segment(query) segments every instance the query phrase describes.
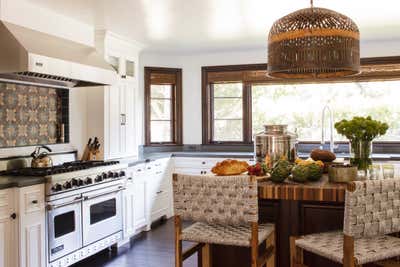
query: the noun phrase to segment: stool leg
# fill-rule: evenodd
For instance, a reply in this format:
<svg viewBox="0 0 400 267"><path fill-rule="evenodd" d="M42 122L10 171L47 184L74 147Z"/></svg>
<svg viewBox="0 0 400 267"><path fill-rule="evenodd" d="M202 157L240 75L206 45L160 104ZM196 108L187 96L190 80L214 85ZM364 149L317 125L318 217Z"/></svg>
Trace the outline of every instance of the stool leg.
<svg viewBox="0 0 400 267"><path fill-rule="evenodd" d="M291 259L290 264L291 267L295 267L299 265L302 266L304 265L303 256L303 251L301 248L297 247L296 246L295 242L297 238L295 237L290 237L290 255Z"/></svg>
<svg viewBox="0 0 400 267"><path fill-rule="evenodd" d="M258 267L258 223L252 221L251 226L251 267Z"/></svg>
<svg viewBox="0 0 400 267"><path fill-rule="evenodd" d="M179 216L175 216L175 267L183 267L182 249L181 230L182 232L181 220Z"/></svg>
<svg viewBox="0 0 400 267"><path fill-rule="evenodd" d="M212 259L211 255L211 251L210 244L205 244L201 249L201 251L199 251L199 257L201 257L201 260L198 261L201 262L201 266L200 264L197 266L202 267L210 267L212 266L212 262L211 259Z"/></svg>
<svg viewBox="0 0 400 267"><path fill-rule="evenodd" d="M267 239L266 244L266 249L267 249L272 246L273 248L273 249L272 253L270 257L267 261L266 267L275 267L275 262L276 246L276 242L275 231L274 231L269 239Z"/></svg>

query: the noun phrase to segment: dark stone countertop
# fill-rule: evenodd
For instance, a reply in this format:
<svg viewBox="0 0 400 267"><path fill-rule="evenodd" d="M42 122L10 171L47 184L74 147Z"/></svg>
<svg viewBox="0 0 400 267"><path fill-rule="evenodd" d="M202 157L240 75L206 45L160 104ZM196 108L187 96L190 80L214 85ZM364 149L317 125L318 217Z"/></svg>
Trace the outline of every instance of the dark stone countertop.
<svg viewBox="0 0 400 267"><path fill-rule="evenodd" d="M132 160L121 160L121 162L128 163L129 167L134 166L138 164L149 162L159 159L174 157L178 157L201 158L253 158L253 153L249 152L184 152L181 151L177 152L159 152L147 153L138 159Z"/></svg>
<svg viewBox="0 0 400 267"><path fill-rule="evenodd" d="M30 186L38 184L42 184L46 182L44 177L32 177L12 176L0 176L0 190L3 189L15 187L23 187Z"/></svg>

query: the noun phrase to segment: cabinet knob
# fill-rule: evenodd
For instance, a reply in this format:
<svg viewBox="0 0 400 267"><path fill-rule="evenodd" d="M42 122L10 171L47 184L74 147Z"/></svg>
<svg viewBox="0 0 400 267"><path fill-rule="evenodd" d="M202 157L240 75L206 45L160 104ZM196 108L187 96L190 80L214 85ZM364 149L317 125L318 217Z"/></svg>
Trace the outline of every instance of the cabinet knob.
<svg viewBox="0 0 400 267"><path fill-rule="evenodd" d="M38 200L32 200L32 202L30 203L34 204L38 204Z"/></svg>
<svg viewBox="0 0 400 267"><path fill-rule="evenodd" d="M10 216L11 219L15 220L17 216L17 214L16 213L12 213Z"/></svg>

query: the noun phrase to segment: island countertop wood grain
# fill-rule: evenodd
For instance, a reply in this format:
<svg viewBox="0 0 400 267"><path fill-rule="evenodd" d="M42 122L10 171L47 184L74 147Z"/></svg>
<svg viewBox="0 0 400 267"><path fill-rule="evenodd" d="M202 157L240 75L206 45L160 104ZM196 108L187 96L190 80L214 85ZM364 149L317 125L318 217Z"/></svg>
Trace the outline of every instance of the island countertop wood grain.
<svg viewBox="0 0 400 267"><path fill-rule="evenodd" d="M334 202L343 203L345 199L346 183L330 183L327 175L324 175L319 182L308 182L303 184L286 181L282 183L274 183L270 181L261 181L258 183L259 199L272 200L284 200L307 201Z"/></svg>

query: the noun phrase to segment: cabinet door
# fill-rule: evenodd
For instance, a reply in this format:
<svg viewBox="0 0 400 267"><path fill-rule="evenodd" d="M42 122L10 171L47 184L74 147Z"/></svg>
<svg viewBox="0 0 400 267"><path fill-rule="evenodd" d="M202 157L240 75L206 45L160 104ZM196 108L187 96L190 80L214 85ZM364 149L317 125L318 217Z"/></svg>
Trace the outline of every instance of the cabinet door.
<svg viewBox="0 0 400 267"><path fill-rule="evenodd" d="M137 179L133 182L134 188L134 206L133 210L134 214L134 221L135 229L137 229L146 225L147 223L147 201L146 197L147 187L147 183L145 179L141 178L138 179Z"/></svg>
<svg viewBox="0 0 400 267"><path fill-rule="evenodd" d="M134 210L135 208L135 189L133 184L129 183L127 186L126 190L124 192L124 238L128 238L132 236L135 232Z"/></svg>
<svg viewBox="0 0 400 267"><path fill-rule="evenodd" d="M19 202L19 211L20 215L19 220L19 245L20 255L19 257L20 267L40 267L45 266L45 222L44 185L33 185L35 186L25 187L18 190Z"/></svg>
<svg viewBox="0 0 400 267"><path fill-rule="evenodd" d="M125 81L124 86L124 101L125 127L124 138L125 148L125 152L126 156L135 156L138 154L137 150L138 150L137 146L136 137L137 137L136 132L137 115L135 112L136 103L135 94L135 83L129 81Z"/></svg>
<svg viewBox="0 0 400 267"><path fill-rule="evenodd" d="M13 247L14 240L12 240L13 236L12 235L13 231L14 223L10 218L2 218L4 219L0 219L0 267L5 267L16 266L13 263L15 257L14 256L16 252Z"/></svg>
<svg viewBox="0 0 400 267"><path fill-rule="evenodd" d="M120 153L120 126L121 122L120 111L120 93L119 84L109 87L107 91L108 92L107 96L108 100L108 109L109 111L106 117L108 128L104 130L108 131L108 141L107 143L108 153L107 158L115 158L119 157Z"/></svg>
<svg viewBox="0 0 400 267"><path fill-rule="evenodd" d="M131 102L127 99L127 95L128 91L127 89L126 82L124 81L120 81L119 84L119 116L120 120L119 139L119 153L121 157L126 156L127 156L127 148L126 144L127 134L127 125L129 124L127 120L127 115L126 106L128 102Z"/></svg>

